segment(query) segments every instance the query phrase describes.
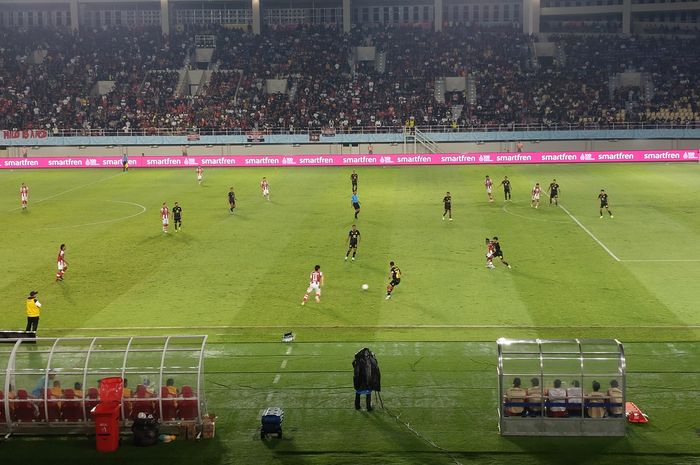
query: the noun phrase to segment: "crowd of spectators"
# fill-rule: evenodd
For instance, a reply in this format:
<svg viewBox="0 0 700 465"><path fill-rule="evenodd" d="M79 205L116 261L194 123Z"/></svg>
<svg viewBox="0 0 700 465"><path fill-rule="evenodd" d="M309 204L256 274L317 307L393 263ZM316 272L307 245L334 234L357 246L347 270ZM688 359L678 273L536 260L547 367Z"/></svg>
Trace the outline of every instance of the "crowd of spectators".
<svg viewBox="0 0 700 465"><path fill-rule="evenodd" d="M334 28L312 27L270 29L258 37L245 30L219 28L203 29L200 33L213 35L216 42L210 83L193 98L178 95L179 71L188 65L194 41L192 32L163 37L158 29L88 29L77 35L65 31L34 29L30 32L0 30L0 129L45 129L54 134L63 129L119 131L128 134L135 130L154 131L158 129L243 130L282 128L287 130L333 128L343 131L358 127L400 127L406 125L478 126L491 125L509 126L517 124L580 125L632 122L687 122L700 120L698 38L606 35L553 35L548 40L556 42L559 52L552 61L532 58L532 42L536 39L510 28L485 28L451 25L439 34L423 28L361 26L344 35ZM447 93L445 99L436 99L436 78L465 76L474 90ZM644 72L651 84L645 88L611 87L612 77L621 72ZM352 53L355 46L375 46L377 58L362 62ZM286 80L286 93L268 93L266 82L270 79ZM113 89L102 96L95 92L95 83L104 80L113 81Z"/></svg>

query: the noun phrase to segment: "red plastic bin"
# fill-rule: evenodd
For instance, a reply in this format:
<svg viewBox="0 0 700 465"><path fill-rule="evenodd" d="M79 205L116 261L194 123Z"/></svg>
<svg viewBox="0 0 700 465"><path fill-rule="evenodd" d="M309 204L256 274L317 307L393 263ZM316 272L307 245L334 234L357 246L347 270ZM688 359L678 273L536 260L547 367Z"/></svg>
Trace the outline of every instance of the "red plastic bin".
<svg viewBox="0 0 700 465"><path fill-rule="evenodd" d="M103 402L92 408L91 413L95 425L96 439L96 449L100 452L108 452L117 451L119 444L119 435L120 431L119 424L120 404L116 402Z"/></svg>
<svg viewBox="0 0 700 465"><path fill-rule="evenodd" d="M101 402L121 402L123 393L123 379L120 377L111 377L107 378L103 378L100 382L99 387L99 398Z"/></svg>

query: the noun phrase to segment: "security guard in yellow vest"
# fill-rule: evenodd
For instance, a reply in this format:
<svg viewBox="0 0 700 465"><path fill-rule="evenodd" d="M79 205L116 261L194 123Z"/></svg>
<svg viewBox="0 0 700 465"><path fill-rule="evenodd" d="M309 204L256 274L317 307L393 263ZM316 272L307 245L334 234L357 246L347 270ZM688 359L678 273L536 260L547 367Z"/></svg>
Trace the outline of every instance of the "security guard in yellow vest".
<svg viewBox="0 0 700 465"><path fill-rule="evenodd" d="M36 333L38 326L39 321L41 304L36 297L39 291L31 291L26 301L27 326L25 331L30 332L34 332Z"/></svg>

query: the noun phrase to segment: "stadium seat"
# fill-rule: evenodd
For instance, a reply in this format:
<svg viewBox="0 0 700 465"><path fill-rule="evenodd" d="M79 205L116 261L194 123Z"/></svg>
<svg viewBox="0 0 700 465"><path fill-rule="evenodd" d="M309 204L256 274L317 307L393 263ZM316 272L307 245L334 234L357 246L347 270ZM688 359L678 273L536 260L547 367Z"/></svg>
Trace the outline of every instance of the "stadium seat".
<svg viewBox="0 0 700 465"><path fill-rule="evenodd" d="M193 390L190 386L185 385L182 389L182 396L184 399L179 402L178 406L178 410L180 419L185 420L193 420L197 419L198 415L198 401Z"/></svg>
<svg viewBox="0 0 700 465"><path fill-rule="evenodd" d="M97 388L89 388L87 392L86 399L84 403L85 411L87 418L91 418L90 413L93 408L99 403L99 393Z"/></svg>
<svg viewBox="0 0 700 465"><path fill-rule="evenodd" d="M64 394L65 400L62 404L62 420L69 422L81 422L84 420L81 399L76 399L74 389L65 389Z"/></svg>
<svg viewBox="0 0 700 465"><path fill-rule="evenodd" d="M40 422L46 419L50 422L61 421L61 404L56 397L51 394L50 391L46 391L42 389L41 399L37 403L39 412L38 417Z"/></svg>
<svg viewBox="0 0 700 465"><path fill-rule="evenodd" d="M168 390L167 386L162 386L160 394L162 399L162 411L158 402L156 402L159 413L158 416L162 421L172 421L176 420L178 416L177 407L177 402L172 398L174 397Z"/></svg>
<svg viewBox="0 0 700 465"><path fill-rule="evenodd" d="M37 414L35 406L30 400L26 390L20 389L17 393L17 402L14 403L14 408L11 413L12 417L12 421L21 422L34 422L37 418Z"/></svg>
<svg viewBox="0 0 700 465"><path fill-rule="evenodd" d="M142 412L147 414L156 415L153 399L152 401L151 396L148 392L145 385L140 384L137 386L136 393L130 402L130 418L133 420Z"/></svg>

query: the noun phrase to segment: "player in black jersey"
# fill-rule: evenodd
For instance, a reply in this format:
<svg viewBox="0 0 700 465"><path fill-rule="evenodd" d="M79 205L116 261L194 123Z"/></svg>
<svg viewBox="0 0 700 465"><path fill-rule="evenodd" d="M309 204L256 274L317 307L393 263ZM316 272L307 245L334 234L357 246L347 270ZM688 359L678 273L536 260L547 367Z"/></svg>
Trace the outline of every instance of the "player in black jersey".
<svg viewBox="0 0 700 465"><path fill-rule="evenodd" d="M233 214L236 207L235 198L235 194L232 186L228 194L228 200L230 208L230 213Z"/></svg>
<svg viewBox="0 0 700 465"><path fill-rule="evenodd" d="M451 206L452 200L450 192L449 193L448 191L443 199L444 207L444 212L442 216L442 220L444 221L445 220L445 216L449 214L449 220L452 221L452 215Z"/></svg>
<svg viewBox="0 0 700 465"><path fill-rule="evenodd" d="M352 261L355 261L356 252L360 239L360 233L358 229L357 231L356 225L352 224L352 228L349 232L348 237L345 242L350 244L344 260L347 260L349 255L351 251L353 252L352 257Z"/></svg>
<svg viewBox="0 0 700 465"><path fill-rule="evenodd" d="M612 217L613 219L613 215L610 209L609 210L608 195L603 188L602 188L598 197L600 201L600 208L599 215L600 213L600 218L603 218L603 210L605 207L605 209L609 214L611 219Z"/></svg>
<svg viewBox="0 0 700 465"><path fill-rule="evenodd" d="M358 179L358 175L354 169L350 177L351 178L352 190L353 193L357 192Z"/></svg>
<svg viewBox="0 0 700 465"><path fill-rule="evenodd" d="M550 207L554 201L554 205L558 205L558 195L560 191L560 187L558 183L557 184L556 179L553 179L552 183L550 183L548 190L550 197L549 201L550 205Z"/></svg>
<svg viewBox="0 0 700 465"><path fill-rule="evenodd" d="M511 268L511 267L508 262L504 260L504 256L499 243L498 237L494 236L491 242L494 250L493 257L498 257L502 260L500 261L509 268Z"/></svg>
<svg viewBox="0 0 700 465"><path fill-rule="evenodd" d="M510 181L506 175L503 180L501 182L504 192L505 201L507 201L511 200L511 188Z"/></svg>
<svg viewBox="0 0 700 465"><path fill-rule="evenodd" d="M393 289L400 284L401 276L401 271L392 260L390 263L390 282L387 287L387 294L385 300L389 300L391 297Z"/></svg>
<svg viewBox="0 0 700 465"><path fill-rule="evenodd" d="M174 222L175 231L177 232L181 230L182 226L181 225L181 221L182 209L179 205L176 201L172 210Z"/></svg>

